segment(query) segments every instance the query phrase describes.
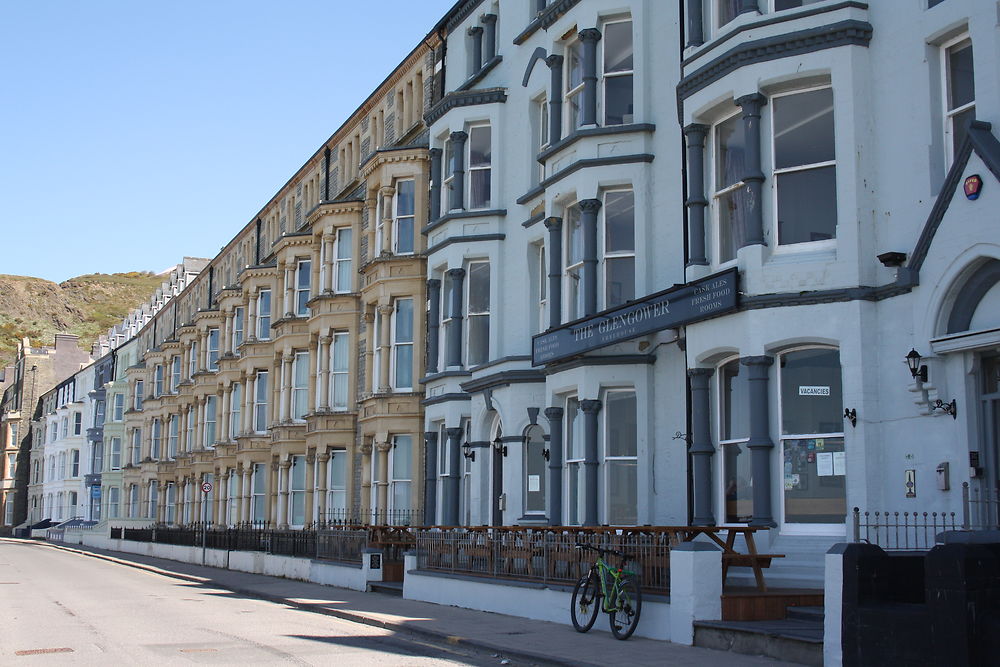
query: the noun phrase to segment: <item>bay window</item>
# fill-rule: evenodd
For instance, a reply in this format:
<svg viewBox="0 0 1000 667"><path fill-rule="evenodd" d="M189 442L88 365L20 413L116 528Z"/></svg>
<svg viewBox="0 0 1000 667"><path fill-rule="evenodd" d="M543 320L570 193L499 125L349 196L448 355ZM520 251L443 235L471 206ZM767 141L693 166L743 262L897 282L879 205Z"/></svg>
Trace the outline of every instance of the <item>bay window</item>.
<svg viewBox="0 0 1000 667"><path fill-rule="evenodd" d="M389 484L390 512L396 522L402 522L410 517L404 516L411 508L412 460L413 460L412 441L412 435L397 435L393 437L391 453L389 461Z"/></svg>
<svg viewBox="0 0 1000 667"><path fill-rule="evenodd" d="M567 125L571 131L583 125L583 91L584 87L583 70L583 56L582 41L575 39L567 45L564 61L566 70L564 79L565 83L564 104L567 116Z"/></svg>
<svg viewBox="0 0 1000 667"><path fill-rule="evenodd" d="M263 289L258 293L257 302L257 329L256 333L259 340L266 340L270 339L271 318L271 289Z"/></svg>
<svg viewBox="0 0 1000 667"><path fill-rule="evenodd" d="M252 491L251 520L257 522L263 522L267 521L266 510L267 470L267 466L264 464L253 464L252 479Z"/></svg>
<svg viewBox="0 0 1000 667"><path fill-rule="evenodd" d="M490 318L490 291L491 287L490 270L490 263L486 261L469 262L467 270L468 282L467 306L466 311L468 325L467 350L467 366L474 366L487 362L489 358Z"/></svg>
<svg viewBox="0 0 1000 667"><path fill-rule="evenodd" d="M605 23L602 42L604 51L603 66L604 124L608 126L633 123L634 116L632 20Z"/></svg>
<svg viewBox="0 0 1000 667"><path fill-rule="evenodd" d="M414 250L415 190L414 179L397 181L393 207L393 252L398 255L405 254L412 254Z"/></svg>
<svg viewBox="0 0 1000 667"><path fill-rule="evenodd" d="M241 306L234 308L233 315L232 344L232 350L237 350L244 340L245 322L245 308Z"/></svg>
<svg viewBox="0 0 1000 667"><path fill-rule="evenodd" d="M158 397L163 394L164 369L162 364L156 364L154 370L154 389L153 396Z"/></svg>
<svg viewBox="0 0 1000 667"><path fill-rule="evenodd" d="M148 518L156 519L158 515L158 491L159 489L157 480L152 480L149 482L148 493Z"/></svg>
<svg viewBox="0 0 1000 667"><path fill-rule="evenodd" d="M396 299L393 316L392 335L392 366L393 388L399 390L409 390L413 388L413 352L414 332L413 321L414 315L412 298L405 299Z"/></svg>
<svg viewBox="0 0 1000 667"><path fill-rule="evenodd" d="M292 372L293 376L292 397L292 418L295 420L303 420L308 411L309 351L297 351L294 355L293 367Z"/></svg>
<svg viewBox="0 0 1000 667"><path fill-rule="evenodd" d="M349 228L341 228L337 230L336 238L335 257L334 261L336 282L335 291L338 293L346 293L351 291L352 287L352 230Z"/></svg>
<svg viewBox="0 0 1000 667"><path fill-rule="evenodd" d="M971 41L966 35L947 43L943 46L945 106L945 142L949 166L967 134L969 124L975 117L975 96L973 50Z"/></svg>
<svg viewBox="0 0 1000 667"><path fill-rule="evenodd" d="M311 286L311 260L305 259L297 261L296 267L295 298L295 313L299 316L309 316L309 310L307 304L310 298Z"/></svg>
<svg viewBox="0 0 1000 667"><path fill-rule="evenodd" d="M177 500L176 485L172 482L168 482L165 488L164 497L165 509L164 518L166 524L171 525L175 523L176 519L176 506Z"/></svg>
<svg viewBox="0 0 1000 667"><path fill-rule="evenodd" d="M619 305L635 298L635 269L634 192L630 190L605 192L603 209L605 218L604 233L604 307L609 308Z"/></svg>
<svg viewBox="0 0 1000 667"><path fill-rule="evenodd" d="M454 144L450 138L445 138L443 146L443 150L445 170L441 191L442 201L441 207L443 211L448 211L452 209L453 193L455 185L455 174L454 165L455 161Z"/></svg>
<svg viewBox="0 0 1000 667"><path fill-rule="evenodd" d="M180 355L174 355L171 360L170 381L170 393L177 393L181 378L181 359Z"/></svg>
<svg viewBox="0 0 1000 667"><path fill-rule="evenodd" d="M491 207L491 163L492 159L491 140L491 129L488 124L470 127L468 144L469 148L468 170L469 186L469 209L482 209Z"/></svg>
<svg viewBox="0 0 1000 667"><path fill-rule="evenodd" d="M828 87L776 96L772 99L774 182L776 196L777 237L779 245L785 245L836 238L837 210L834 115L832 89Z"/></svg>
<svg viewBox="0 0 1000 667"><path fill-rule="evenodd" d="M191 341L188 353L188 379L191 379L198 371L198 364L199 346L197 340Z"/></svg>
<svg viewBox="0 0 1000 667"><path fill-rule="evenodd" d="M142 436L141 429L136 428L132 430L131 459L131 464L134 466L138 466L141 462L142 457L141 454L141 442Z"/></svg>
<svg viewBox="0 0 1000 667"><path fill-rule="evenodd" d="M151 442L150 453L150 458L154 460L159 460L161 455L161 423L158 418L154 418L152 422Z"/></svg>

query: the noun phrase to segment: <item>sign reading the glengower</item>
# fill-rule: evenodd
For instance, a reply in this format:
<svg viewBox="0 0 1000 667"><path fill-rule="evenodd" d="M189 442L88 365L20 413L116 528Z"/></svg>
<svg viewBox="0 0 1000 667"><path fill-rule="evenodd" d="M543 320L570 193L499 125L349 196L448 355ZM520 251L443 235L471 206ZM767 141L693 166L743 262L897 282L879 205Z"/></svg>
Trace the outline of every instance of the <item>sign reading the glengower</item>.
<svg viewBox="0 0 1000 667"><path fill-rule="evenodd" d="M711 318L736 309L738 289L738 271L734 268L693 282L665 290L612 310L534 336L532 343L532 365L537 366L567 358L627 340Z"/></svg>

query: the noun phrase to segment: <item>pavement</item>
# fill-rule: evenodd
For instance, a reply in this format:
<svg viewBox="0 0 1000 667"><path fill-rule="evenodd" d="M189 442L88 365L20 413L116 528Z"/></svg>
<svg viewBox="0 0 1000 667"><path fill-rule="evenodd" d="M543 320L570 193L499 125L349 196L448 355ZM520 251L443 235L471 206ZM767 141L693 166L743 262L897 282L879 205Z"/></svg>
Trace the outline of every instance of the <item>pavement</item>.
<svg viewBox="0 0 1000 667"><path fill-rule="evenodd" d="M668 664L717 666L793 665L762 656L750 656L636 637L621 642L597 626L585 635L566 625L405 599L388 594L359 592L313 583L184 563L170 560L86 547L37 542L39 546L63 550L178 579L225 589L248 597L266 600L302 610L383 628L439 643L490 652L498 659L527 664L605 667L609 665L660 666Z"/></svg>

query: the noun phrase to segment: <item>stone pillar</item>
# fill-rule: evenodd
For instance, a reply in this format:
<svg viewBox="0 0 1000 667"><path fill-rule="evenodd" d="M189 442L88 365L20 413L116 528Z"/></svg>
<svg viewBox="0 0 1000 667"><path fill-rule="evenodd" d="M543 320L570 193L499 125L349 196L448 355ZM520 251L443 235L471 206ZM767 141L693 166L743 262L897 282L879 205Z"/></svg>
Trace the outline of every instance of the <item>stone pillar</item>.
<svg viewBox="0 0 1000 667"><path fill-rule="evenodd" d="M714 526L715 522L712 507L712 458L715 452L711 438L710 415L710 379L715 370L710 368L694 368L687 371L690 380L691 402L691 430L689 451L692 457L693 515L693 526Z"/></svg>
<svg viewBox="0 0 1000 667"><path fill-rule="evenodd" d="M245 324L245 340L256 340L258 327L257 324L257 289L253 288L248 291L247 311L247 316Z"/></svg>
<svg viewBox="0 0 1000 667"><path fill-rule="evenodd" d="M284 262L284 279L283 284L284 290L284 317L289 318L295 316L294 308L295 266L294 261L289 259Z"/></svg>
<svg viewBox="0 0 1000 667"><path fill-rule="evenodd" d="M464 176L465 172L464 157L464 148L468 135L464 130L450 133L452 152L452 172L453 176L450 203L450 210L464 210Z"/></svg>
<svg viewBox="0 0 1000 667"><path fill-rule="evenodd" d="M243 395L244 405L242 420L244 424L243 433L253 433L255 427L253 414L254 396L254 377L252 373L246 376Z"/></svg>
<svg viewBox="0 0 1000 667"><path fill-rule="evenodd" d="M581 213L581 225L583 237L583 273L582 280L584 317L593 316L598 310L598 276L597 237L598 231L597 214L601 206L601 199L586 199L579 202Z"/></svg>
<svg viewBox="0 0 1000 667"><path fill-rule="evenodd" d="M230 522L230 517L227 516L227 511L229 504L229 490L228 481L231 473L227 468L224 473L217 477L218 482L217 491L217 496L219 499L219 508L216 523L220 525L228 525Z"/></svg>
<svg viewBox="0 0 1000 667"><path fill-rule="evenodd" d="M748 367L748 379L750 430L750 436L747 444L751 452L751 458L753 485L753 516L750 526L773 527L777 526L772 517L771 488L771 452L774 446L770 436L769 425L769 367L774 363L774 358L767 355L741 358L741 364Z"/></svg>
<svg viewBox="0 0 1000 667"><path fill-rule="evenodd" d="M687 47L695 47L704 44L704 27L703 0L687 0L688 32Z"/></svg>
<svg viewBox="0 0 1000 667"><path fill-rule="evenodd" d="M319 405L318 410L321 412L330 412L329 388L330 382L330 368L331 346L333 337L329 335L324 335L319 338L319 346L318 350L319 358L319 376L318 380L319 398Z"/></svg>
<svg viewBox="0 0 1000 667"><path fill-rule="evenodd" d="M473 42L471 56L469 71L469 76L476 74L482 68L483 60L483 28L478 26L473 26L468 29L468 33L471 37Z"/></svg>
<svg viewBox="0 0 1000 667"><path fill-rule="evenodd" d="M309 453L306 457L306 470L305 475L306 479L305 488L305 516L304 521L307 526L314 521L313 515L315 484L315 465L316 457L314 453Z"/></svg>
<svg viewBox="0 0 1000 667"><path fill-rule="evenodd" d="M388 463L389 453L392 448L392 442L378 442L376 445L376 465L377 479L375 480L376 488L376 507L374 508L374 523L383 525L388 523L388 488L389 484L388 473Z"/></svg>
<svg viewBox="0 0 1000 667"><path fill-rule="evenodd" d="M430 222L435 221L441 217L441 187L443 175L442 164L442 150L439 148L431 148L429 151L431 162L431 167L430 210L429 214Z"/></svg>
<svg viewBox="0 0 1000 667"><path fill-rule="evenodd" d="M318 496L316 504L317 508L317 515L316 520L322 523L328 522L327 511L327 482L329 475L328 470L330 455L329 451L318 454L319 468L317 476L317 492Z"/></svg>
<svg viewBox="0 0 1000 667"><path fill-rule="evenodd" d="M324 294L329 294L333 292L334 256L334 250L335 232L331 229L324 231L322 236L323 258L324 256L323 269L323 282L322 289Z"/></svg>
<svg viewBox="0 0 1000 667"><path fill-rule="evenodd" d="M376 235L378 208L378 195L377 191L371 191L365 203L368 216L368 229L367 233L368 243L368 261L373 260L379 256L380 250L377 246L376 241Z"/></svg>
<svg viewBox="0 0 1000 667"><path fill-rule="evenodd" d="M290 460L282 460L278 465L278 494L277 521L279 529L287 529L288 525L287 519L288 511L289 485L289 472L291 464Z"/></svg>
<svg viewBox="0 0 1000 667"><path fill-rule="evenodd" d="M599 30L592 28L581 30L578 36L582 43L583 90L582 94L582 126L591 126L597 124L597 43L602 36Z"/></svg>
<svg viewBox="0 0 1000 667"><path fill-rule="evenodd" d="M447 453L449 461L448 472L444 479L442 505L442 525L449 526L458 526L460 519L460 486L461 464L462 457L460 440L464 432L463 428L446 428L448 438Z"/></svg>
<svg viewBox="0 0 1000 667"><path fill-rule="evenodd" d="M761 169L761 133L760 126L761 108L766 102L766 98L758 92L738 98L736 102L742 109L745 137L745 165L746 173L743 178L747 192L746 197L747 211L743 245L765 244L763 229L762 206L762 188L765 177Z"/></svg>
<svg viewBox="0 0 1000 667"><path fill-rule="evenodd" d="M222 417L220 422L217 426L216 433L216 442L229 442L230 438L231 428L230 419L231 421L230 405L231 387L228 385L217 391L217 401L220 405L220 409Z"/></svg>
<svg viewBox="0 0 1000 667"><path fill-rule="evenodd" d="M250 504L252 496L252 490L250 476L250 464L245 463L242 468L241 481L240 512L240 522L247 522L251 521L251 515Z"/></svg>
<svg viewBox="0 0 1000 667"><path fill-rule="evenodd" d="M428 279L427 284L427 290L429 301L429 310L427 318L427 374L438 373L439 357L440 302L441 298L441 281L437 279Z"/></svg>
<svg viewBox="0 0 1000 667"><path fill-rule="evenodd" d="M382 234L381 245L377 250L383 255L392 254L393 210L393 199L395 192L394 188L386 186L380 189L379 193L382 203L381 211L382 215L381 223L383 232Z"/></svg>
<svg viewBox="0 0 1000 667"><path fill-rule="evenodd" d="M201 450L205 448L205 411L207 402L205 397L199 397L196 402L196 426L195 437L197 450Z"/></svg>
<svg viewBox="0 0 1000 667"><path fill-rule="evenodd" d="M278 525L278 514L277 516L279 501L279 466L277 460L272 460L269 464L265 464L268 473L267 486L265 494L265 513L267 522L274 525Z"/></svg>
<svg viewBox="0 0 1000 667"><path fill-rule="evenodd" d="M362 513L366 508L370 509L371 491L371 487L372 481L371 477L372 465L371 459L373 447L371 441L366 441L361 446L362 462L361 471L362 475L361 484L361 492L360 497L361 501ZM365 522L365 517L361 516L361 521Z"/></svg>
<svg viewBox="0 0 1000 667"><path fill-rule="evenodd" d="M425 431L424 436L425 443L424 480L425 487L424 496L424 517L423 522L427 527L436 524L437 488L437 467L438 431Z"/></svg>
<svg viewBox="0 0 1000 667"><path fill-rule="evenodd" d="M688 265L707 265L705 222L705 210L708 204L705 192L704 163L705 155L705 140L709 127L701 124L691 124L684 128L687 144L688 180L688 192L685 204L688 212L689 250Z"/></svg>
<svg viewBox="0 0 1000 667"><path fill-rule="evenodd" d="M563 74L563 68L564 56L556 54L552 54L547 57L545 61L550 70L550 87L548 99L549 111L549 145L555 145L562 137L562 124Z"/></svg>
<svg viewBox="0 0 1000 667"><path fill-rule="evenodd" d="M221 346L223 356L230 356L233 352L232 346L233 330L233 320L234 316L232 311L226 311L224 315L224 326L222 334L223 339Z"/></svg>
<svg viewBox="0 0 1000 667"><path fill-rule="evenodd" d="M671 548L670 563L671 599L669 618L670 642L692 645L694 637L694 621L699 620L721 620L722 610L722 551L715 544L707 542L684 542Z"/></svg>
<svg viewBox="0 0 1000 667"><path fill-rule="evenodd" d="M281 374L280 383L279 414L279 421L283 423L290 420L291 412L290 407L291 399L291 395L293 356L291 350L285 350L282 354L280 361L280 368Z"/></svg>
<svg viewBox="0 0 1000 667"><path fill-rule="evenodd" d="M482 16L481 20L485 27L483 53L484 59L487 63L497 55L496 42L496 29L497 15L490 13Z"/></svg>
<svg viewBox="0 0 1000 667"><path fill-rule="evenodd" d="M201 372L207 371L208 363L207 364L209 347L208 340L208 330L203 330L200 335L200 344L198 348L199 357L196 365L200 373Z"/></svg>
<svg viewBox="0 0 1000 667"><path fill-rule="evenodd" d="M549 285L548 290L549 328L559 327L561 323L562 295L562 217L547 217L543 223L548 231L548 277Z"/></svg>
<svg viewBox="0 0 1000 667"><path fill-rule="evenodd" d="M446 332L446 367L461 367L462 363L463 291L463 283L466 272L464 268L448 269L447 274L451 281L451 303L449 309L450 322Z"/></svg>
<svg viewBox="0 0 1000 667"><path fill-rule="evenodd" d="M393 309L392 305L381 305L377 306L380 317L379 340L380 355L379 376L379 392L384 393L389 392L391 387L390 378L391 336L392 317Z"/></svg>
<svg viewBox="0 0 1000 667"><path fill-rule="evenodd" d="M598 414L602 406L601 400L581 400L580 408L584 415L584 487L585 506L582 526L598 526L599 517L598 474L599 470L598 451Z"/></svg>
<svg viewBox="0 0 1000 667"><path fill-rule="evenodd" d="M562 492L563 470L563 421L564 409L560 407L550 407L545 409L544 414L549 421L550 436L548 446L549 454L548 469L549 467L548 487L547 485L549 525L555 526L562 525Z"/></svg>

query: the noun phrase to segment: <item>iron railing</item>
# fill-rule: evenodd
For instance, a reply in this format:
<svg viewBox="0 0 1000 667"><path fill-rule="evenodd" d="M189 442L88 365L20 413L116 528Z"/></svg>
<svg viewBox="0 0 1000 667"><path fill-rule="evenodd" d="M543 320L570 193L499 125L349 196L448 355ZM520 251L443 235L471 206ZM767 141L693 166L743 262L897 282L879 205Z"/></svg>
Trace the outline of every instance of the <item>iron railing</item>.
<svg viewBox="0 0 1000 667"><path fill-rule="evenodd" d="M963 529L982 529L993 530L1000 529L1000 487L990 489L970 488L969 482L963 482L962 488L963 504Z"/></svg>
<svg viewBox="0 0 1000 667"><path fill-rule="evenodd" d="M351 508L332 508L323 512L316 524L322 526L390 525L395 526L411 526L420 524L422 517L422 511L411 510L363 509L359 507Z"/></svg>
<svg viewBox="0 0 1000 667"><path fill-rule="evenodd" d="M631 558L630 569L638 570L642 588L648 592L667 594L670 588L669 571L670 544L676 541L671 533L634 529L628 532L558 529L492 528L455 528L442 530L424 529L416 531L416 543L419 569L495 578L538 582L571 586L590 569L595 557L593 552L574 548L577 542L627 552ZM618 558L611 557L611 564L618 566Z"/></svg>
<svg viewBox="0 0 1000 667"><path fill-rule="evenodd" d="M862 511L856 506L853 510L853 529L854 541L877 545L886 550L926 550L934 547L938 532L963 529L955 512L876 512Z"/></svg>

